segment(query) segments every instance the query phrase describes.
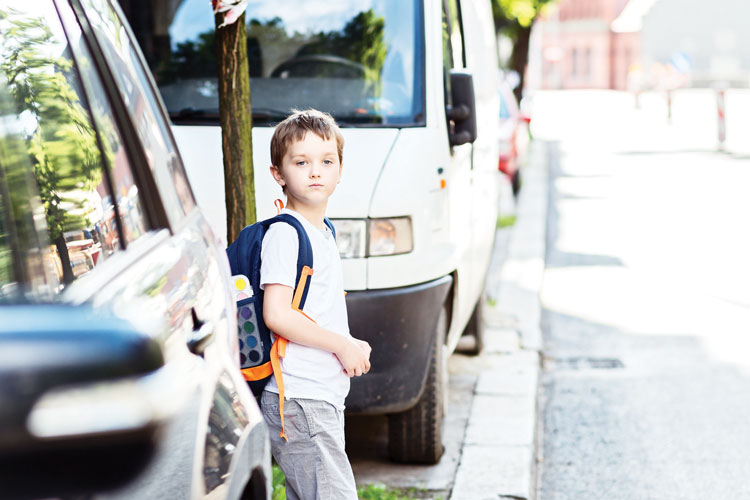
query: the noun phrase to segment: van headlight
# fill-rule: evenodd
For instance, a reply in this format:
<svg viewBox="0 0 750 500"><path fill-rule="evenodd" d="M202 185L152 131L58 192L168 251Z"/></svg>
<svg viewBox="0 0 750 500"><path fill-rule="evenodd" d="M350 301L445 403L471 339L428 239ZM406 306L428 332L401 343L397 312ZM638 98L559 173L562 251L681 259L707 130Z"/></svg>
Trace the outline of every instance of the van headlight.
<svg viewBox="0 0 750 500"><path fill-rule="evenodd" d="M336 229L336 241L341 258L357 258L365 256L367 232L366 221L364 220L339 219L333 221Z"/></svg>
<svg viewBox="0 0 750 500"><path fill-rule="evenodd" d="M342 258L359 258L373 256L381 256L403 254L413 250L413 238L411 217L397 217L395 218L361 219L337 219L333 220L337 233L337 245Z"/></svg>

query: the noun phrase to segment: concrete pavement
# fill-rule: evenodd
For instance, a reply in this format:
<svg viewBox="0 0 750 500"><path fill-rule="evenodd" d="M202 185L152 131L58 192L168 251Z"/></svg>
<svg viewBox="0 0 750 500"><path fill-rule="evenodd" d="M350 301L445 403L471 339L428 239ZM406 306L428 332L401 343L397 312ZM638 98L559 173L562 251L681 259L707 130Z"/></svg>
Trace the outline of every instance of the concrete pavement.
<svg viewBox="0 0 750 500"><path fill-rule="evenodd" d="M485 351L479 359L458 355L451 357L451 375L474 371L478 375L459 463L450 500L476 500L506 498L531 499L535 498L536 478L537 392L542 344L540 294L544 269L547 202L547 161L545 143L532 143L529 160L523 171L524 179L516 207L517 221L508 234L507 256L494 256L488 279L488 295L495 306L487 307L485 316L486 330ZM498 253L504 251L503 245L496 245Z"/></svg>

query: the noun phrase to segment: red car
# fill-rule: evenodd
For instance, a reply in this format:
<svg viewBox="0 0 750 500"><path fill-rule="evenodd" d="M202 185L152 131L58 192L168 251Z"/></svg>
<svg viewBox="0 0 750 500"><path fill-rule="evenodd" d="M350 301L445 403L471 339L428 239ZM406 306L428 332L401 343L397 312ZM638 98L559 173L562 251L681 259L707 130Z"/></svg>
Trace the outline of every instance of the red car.
<svg viewBox="0 0 750 500"><path fill-rule="evenodd" d="M514 195L517 195L521 185L521 181L519 168L529 140L528 127L530 120L530 116L521 111L512 90L506 82L502 82L499 91L501 104L500 109L500 133L499 137L500 147L498 169L505 174L511 182Z"/></svg>

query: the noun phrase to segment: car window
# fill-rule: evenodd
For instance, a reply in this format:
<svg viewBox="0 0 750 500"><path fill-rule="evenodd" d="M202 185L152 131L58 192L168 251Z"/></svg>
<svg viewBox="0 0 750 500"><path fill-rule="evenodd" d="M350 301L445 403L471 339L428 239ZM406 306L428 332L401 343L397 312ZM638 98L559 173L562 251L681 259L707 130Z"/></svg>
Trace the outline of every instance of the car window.
<svg viewBox="0 0 750 500"><path fill-rule="evenodd" d="M4 291L10 294L10 289L16 281L14 274L13 259L11 246L11 242L7 220L9 214L6 208L9 202L7 198L7 194L4 189L0 189L0 297L4 296Z"/></svg>
<svg viewBox="0 0 750 500"><path fill-rule="evenodd" d="M142 64L137 47L132 43L127 30L121 21L118 13L108 2L93 2L89 0L83 0L87 15L97 40L111 68L118 87L146 152L146 156L162 198L167 215L172 225L177 223L194 208L195 204L184 170L169 130L169 125L162 112L147 74Z"/></svg>
<svg viewBox="0 0 750 500"><path fill-rule="evenodd" d="M0 77L0 304L20 300L25 289L20 284L31 284L30 289L44 292L45 284L44 273L39 256L42 247L37 240L36 226L41 225L44 213L38 196L33 196L33 180L27 142L24 138L24 124L16 113L16 104L4 79Z"/></svg>
<svg viewBox="0 0 750 500"><path fill-rule="evenodd" d="M56 294L109 259L147 231L141 199L119 131L111 120L112 112L85 56L80 67L72 53L87 54L79 33L74 33L70 45L51 0L6 1L0 9L0 98L2 113L0 123L0 185L5 250L0 250L12 263L13 270L4 272L2 286L18 291L9 294L33 299ZM87 76L82 83L80 74ZM92 89L91 95L83 90Z"/></svg>

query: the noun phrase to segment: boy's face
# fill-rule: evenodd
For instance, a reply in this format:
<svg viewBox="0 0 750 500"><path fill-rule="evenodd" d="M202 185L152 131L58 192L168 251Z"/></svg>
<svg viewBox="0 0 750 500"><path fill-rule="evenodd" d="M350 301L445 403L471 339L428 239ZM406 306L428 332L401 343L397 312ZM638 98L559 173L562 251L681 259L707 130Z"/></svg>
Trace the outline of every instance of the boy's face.
<svg viewBox="0 0 750 500"><path fill-rule="evenodd" d="M341 177L342 165L339 159L336 139L332 138L327 140L311 132L307 132L302 140L291 142L282 160L282 166L271 166L271 171L278 184L285 188L289 206L293 207L298 204L313 207L324 205L333 192Z"/></svg>

